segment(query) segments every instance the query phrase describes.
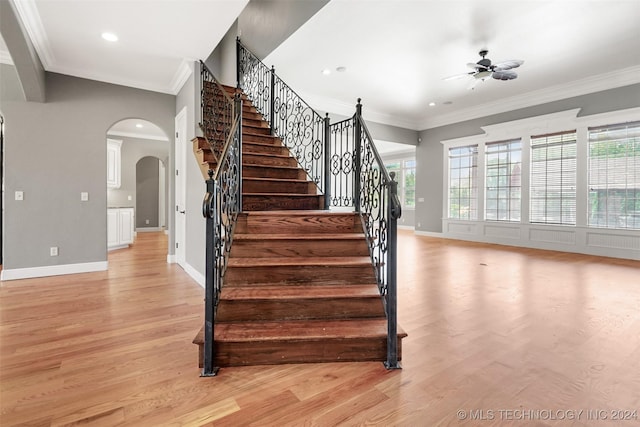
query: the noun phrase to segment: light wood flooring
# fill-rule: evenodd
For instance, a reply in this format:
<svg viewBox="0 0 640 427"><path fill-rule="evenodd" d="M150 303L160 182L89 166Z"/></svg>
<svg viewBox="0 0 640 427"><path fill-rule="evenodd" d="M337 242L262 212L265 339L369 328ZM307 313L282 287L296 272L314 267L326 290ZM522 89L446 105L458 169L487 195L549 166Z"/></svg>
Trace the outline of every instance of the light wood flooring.
<svg viewBox="0 0 640 427"><path fill-rule="evenodd" d="M476 426L509 425L567 426L574 425L640 425L640 412L631 421L611 421L617 410L640 411L640 262L479 244L417 236L401 230L399 265L399 321L409 335L403 342L403 371L386 371L380 363L343 363L224 368L216 378L199 378L197 347L190 343L203 321L203 290L177 266L166 264L166 237L160 233L139 233L134 248L109 253L109 272L5 282L0 285L0 425L183 426L215 425L228 426L338 425L415 426L455 425Z"/></svg>

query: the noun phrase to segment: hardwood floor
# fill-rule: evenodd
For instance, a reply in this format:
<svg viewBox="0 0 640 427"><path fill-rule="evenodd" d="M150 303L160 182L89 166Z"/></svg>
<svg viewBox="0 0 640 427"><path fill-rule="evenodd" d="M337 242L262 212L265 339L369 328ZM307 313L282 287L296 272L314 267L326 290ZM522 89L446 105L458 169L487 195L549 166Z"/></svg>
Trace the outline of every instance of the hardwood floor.
<svg viewBox="0 0 640 427"><path fill-rule="evenodd" d="M399 281L399 322L409 335L403 342L403 371L386 371L380 363L344 363L223 368L217 378L199 378L197 347L190 342L201 325L203 290L175 265L166 264L166 237L159 233L139 233L134 248L109 253L110 271L69 276L5 282L0 285L0 425L29 425L154 426L165 425L262 425L377 425L422 426L445 425L537 425L541 426L640 425L640 394L640 262L480 244L416 236L404 230L400 232ZM615 415L628 415L629 421L612 420Z"/></svg>

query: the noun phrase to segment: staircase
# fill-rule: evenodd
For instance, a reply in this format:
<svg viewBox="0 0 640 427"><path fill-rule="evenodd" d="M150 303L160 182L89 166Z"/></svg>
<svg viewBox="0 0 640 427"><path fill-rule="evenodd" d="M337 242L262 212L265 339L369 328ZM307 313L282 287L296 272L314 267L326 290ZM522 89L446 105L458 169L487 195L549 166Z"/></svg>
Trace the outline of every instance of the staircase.
<svg viewBox="0 0 640 427"><path fill-rule="evenodd" d="M219 367L291 363L354 361L384 361L387 354L387 322L360 216L355 213L336 213L323 210L324 198L278 137L271 135L269 126L243 94L242 133L243 211L238 218L215 319L215 365ZM205 138L195 138L193 147L204 171L216 168L216 160ZM203 329L193 341L199 346L200 366L203 360ZM401 340L407 334L399 330L397 338L400 357ZM229 94L235 94L235 88L225 87Z"/></svg>

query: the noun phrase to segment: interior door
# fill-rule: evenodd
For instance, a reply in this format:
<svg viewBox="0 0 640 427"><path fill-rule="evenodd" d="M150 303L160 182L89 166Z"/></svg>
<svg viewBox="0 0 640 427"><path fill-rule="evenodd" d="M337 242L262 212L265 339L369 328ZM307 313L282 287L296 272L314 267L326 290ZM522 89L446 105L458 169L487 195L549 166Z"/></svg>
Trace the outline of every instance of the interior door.
<svg viewBox="0 0 640 427"><path fill-rule="evenodd" d="M186 191L186 165L185 167L187 145L186 138L187 121L186 112L186 106L178 114L175 119L175 128L176 132L175 141L175 235L175 250L176 262L185 269L186 228L186 199L185 195Z"/></svg>

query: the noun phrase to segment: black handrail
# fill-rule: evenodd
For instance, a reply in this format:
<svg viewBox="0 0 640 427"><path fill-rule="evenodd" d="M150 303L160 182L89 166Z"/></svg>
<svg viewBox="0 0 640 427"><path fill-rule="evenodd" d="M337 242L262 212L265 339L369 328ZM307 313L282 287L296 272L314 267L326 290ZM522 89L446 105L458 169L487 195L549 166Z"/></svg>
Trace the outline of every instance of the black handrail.
<svg viewBox="0 0 640 427"><path fill-rule="evenodd" d="M399 369L397 338L397 221L401 215L401 204L397 192L397 184L394 173L388 173L364 121L362 117L362 106L359 98L355 116L330 126L332 156L330 162L332 206L345 207L353 207L360 215L377 281L387 316L387 359L384 364L389 369Z"/></svg>
<svg viewBox="0 0 640 427"><path fill-rule="evenodd" d="M204 62L200 61L201 77L201 121L199 124L205 139L208 143L217 162L221 157L222 151L229 136L232 123L235 116L234 111L234 102L227 92L209 69Z"/></svg>
<svg viewBox="0 0 640 427"><path fill-rule="evenodd" d="M329 145L327 130L328 117L324 118L307 103L276 74L274 67L269 68L237 39L237 55L238 85L249 98L256 109L270 125L272 134L278 136L310 178L317 186L320 192L325 195L325 208L329 208L330 191L325 179Z"/></svg>
<svg viewBox="0 0 640 427"><path fill-rule="evenodd" d="M397 193L397 184L393 173L388 173L362 117L362 106L358 98L355 115L351 118L331 125L327 114L324 119L276 75L274 67L268 68L237 39L237 84L269 123L273 134L277 135L325 196L325 208L335 207L353 207L360 215L379 289L387 315L387 369L399 369L397 339L397 222L401 214L401 205Z"/></svg>
<svg viewBox="0 0 640 427"><path fill-rule="evenodd" d="M215 366L215 317L232 242L238 215L242 209L242 103L240 95L236 95L233 105L233 121L225 132L228 136L223 146L218 153L216 171L208 170L209 179L205 181L207 190L204 198L202 211L206 221L205 299L204 351L202 376L215 376L220 368ZM203 122L207 119L203 115Z"/></svg>

